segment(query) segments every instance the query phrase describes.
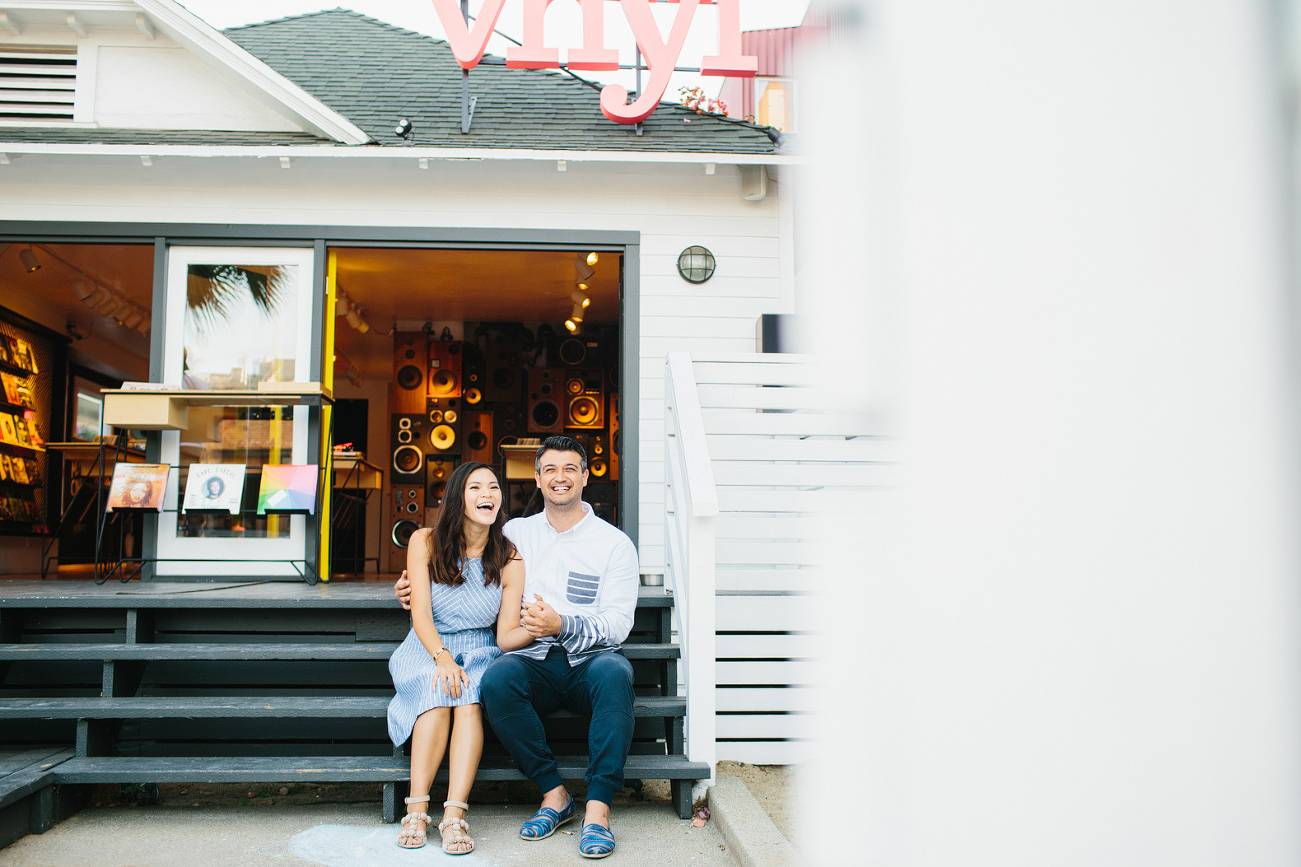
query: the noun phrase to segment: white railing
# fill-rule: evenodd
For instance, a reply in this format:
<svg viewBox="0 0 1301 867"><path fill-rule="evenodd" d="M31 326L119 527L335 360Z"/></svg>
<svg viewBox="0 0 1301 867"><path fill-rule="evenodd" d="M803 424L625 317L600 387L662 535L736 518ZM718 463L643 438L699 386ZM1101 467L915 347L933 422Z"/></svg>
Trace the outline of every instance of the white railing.
<svg viewBox="0 0 1301 867"><path fill-rule="evenodd" d="M687 704L685 749L688 759L710 765L712 785L716 759L715 630L715 524L720 508L706 441L705 427L689 354L677 352L667 354L665 390L666 444L666 578L673 593Z"/></svg>

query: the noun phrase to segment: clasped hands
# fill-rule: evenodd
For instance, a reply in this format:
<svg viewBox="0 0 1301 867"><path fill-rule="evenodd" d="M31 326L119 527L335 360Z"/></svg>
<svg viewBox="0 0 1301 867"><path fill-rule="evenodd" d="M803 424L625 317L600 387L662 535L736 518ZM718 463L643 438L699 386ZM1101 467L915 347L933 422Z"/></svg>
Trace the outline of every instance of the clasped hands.
<svg viewBox="0 0 1301 867"><path fill-rule="evenodd" d="M533 601L522 600L520 623L533 638L558 635L562 627L562 621L560 615L536 593Z"/></svg>

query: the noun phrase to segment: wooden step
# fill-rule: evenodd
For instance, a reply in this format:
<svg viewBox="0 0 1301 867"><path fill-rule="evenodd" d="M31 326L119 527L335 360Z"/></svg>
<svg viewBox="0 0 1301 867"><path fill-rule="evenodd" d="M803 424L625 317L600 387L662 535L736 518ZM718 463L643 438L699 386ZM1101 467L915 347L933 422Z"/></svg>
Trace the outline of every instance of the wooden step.
<svg viewBox="0 0 1301 867"><path fill-rule="evenodd" d="M55 782L54 768L74 756L73 749L46 748L0 753L0 808L6 807L24 797Z"/></svg>
<svg viewBox="0 0 1301 867"><path fill-rule="evenodd" d="M309 609L363 609L401 611L390 583L325 583L309 586L297 580L244 578L227 581L173 581L113 583L101 586L87 581L0 581L0 609L92 608L109 609L287 609L298 611ZM673 600L662 587L639 587L638 608L672 608Z"/></svg>
<svg viewBox="0 0 1301 867"><path fill-rule="evenodd" d="M46 643L0 644L0 661L72 661L83 660L106 661L223 661L237 660L272 661L332 661L387 660L398 646L397 642L355 642L290 644L278 643L249 643L205 644L172 642L168 643L104 644L60 644ZM677 644L630 643L623 646L623 655L630 659L676 659L680 656Z"/></svg>
<svg viewBox="0 0 1301 867"><path fill-rule="evenodd" d="M82 757L70 759L56 766L54 771L59 783L166 782L349 782L402 782L409 778L410 762L406 757L342 757L140 757L120 758ZM710 770L708 764L692 762L679 755L630 755L625 765L625 777L632 779L696 780L709 778ZM477 775L479 780L519 780L524 778L507 757L485 756ZM589 762L585 756L557 757L560 774L564 779L583 779ZM438 779L446 780L446 770L441 770Z"/></svg>
<svg viewBox="0 0 1301 867"><path fill-rule="evenodd" d="M95 697L0 699L0 719L139 719L184 718L385 718L390 700L389 696L345 697L251 696L216 697L204 696L169 696L165 697ZM674 696L635 696L634 701L634 717L680 717L685 715L685 698Z"/></svg>

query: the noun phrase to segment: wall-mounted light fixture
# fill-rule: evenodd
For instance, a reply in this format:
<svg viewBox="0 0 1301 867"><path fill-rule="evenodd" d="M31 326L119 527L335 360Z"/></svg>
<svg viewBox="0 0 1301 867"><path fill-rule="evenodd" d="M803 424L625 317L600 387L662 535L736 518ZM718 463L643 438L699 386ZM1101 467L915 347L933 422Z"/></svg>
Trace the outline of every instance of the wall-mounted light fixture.
<svg viewBox="0 0 1301 867"><path fill-rule="evenodd" d="M599 257L597 253L593 251L588 254L586 261L589 266L594 266L599 262Z"/></svg>
<svg viewBox="0 0 1301 867"><path fill-rule="evenodd" d="M715 271L716 264L713 254L706 248L697 245L686 248L678 257L677 268L683 279L694 284L702 284L712 277Z"/></svg>

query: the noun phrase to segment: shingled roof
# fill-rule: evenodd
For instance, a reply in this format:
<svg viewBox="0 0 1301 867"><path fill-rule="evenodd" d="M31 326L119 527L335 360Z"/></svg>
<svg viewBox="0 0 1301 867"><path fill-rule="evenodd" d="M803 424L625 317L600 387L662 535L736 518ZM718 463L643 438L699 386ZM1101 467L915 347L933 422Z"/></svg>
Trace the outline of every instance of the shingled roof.
<svg viewBox="0 0 1301 867"><path fill-rule="evenodd" d="M567 150L771 154L776 148L763 128L747 123L697 114L666 101L643 123L640 137L631 126L613 123L600 113L598 88L561 71L506 69L503 58L486 55L469 76L471 94L477 98L470 133L461 134L461 72L447 43L341 8L224 30L227 37L372 136L379 145L401 146L394 124L404 116L413 122L414 144L438 147Z"/></svg>

